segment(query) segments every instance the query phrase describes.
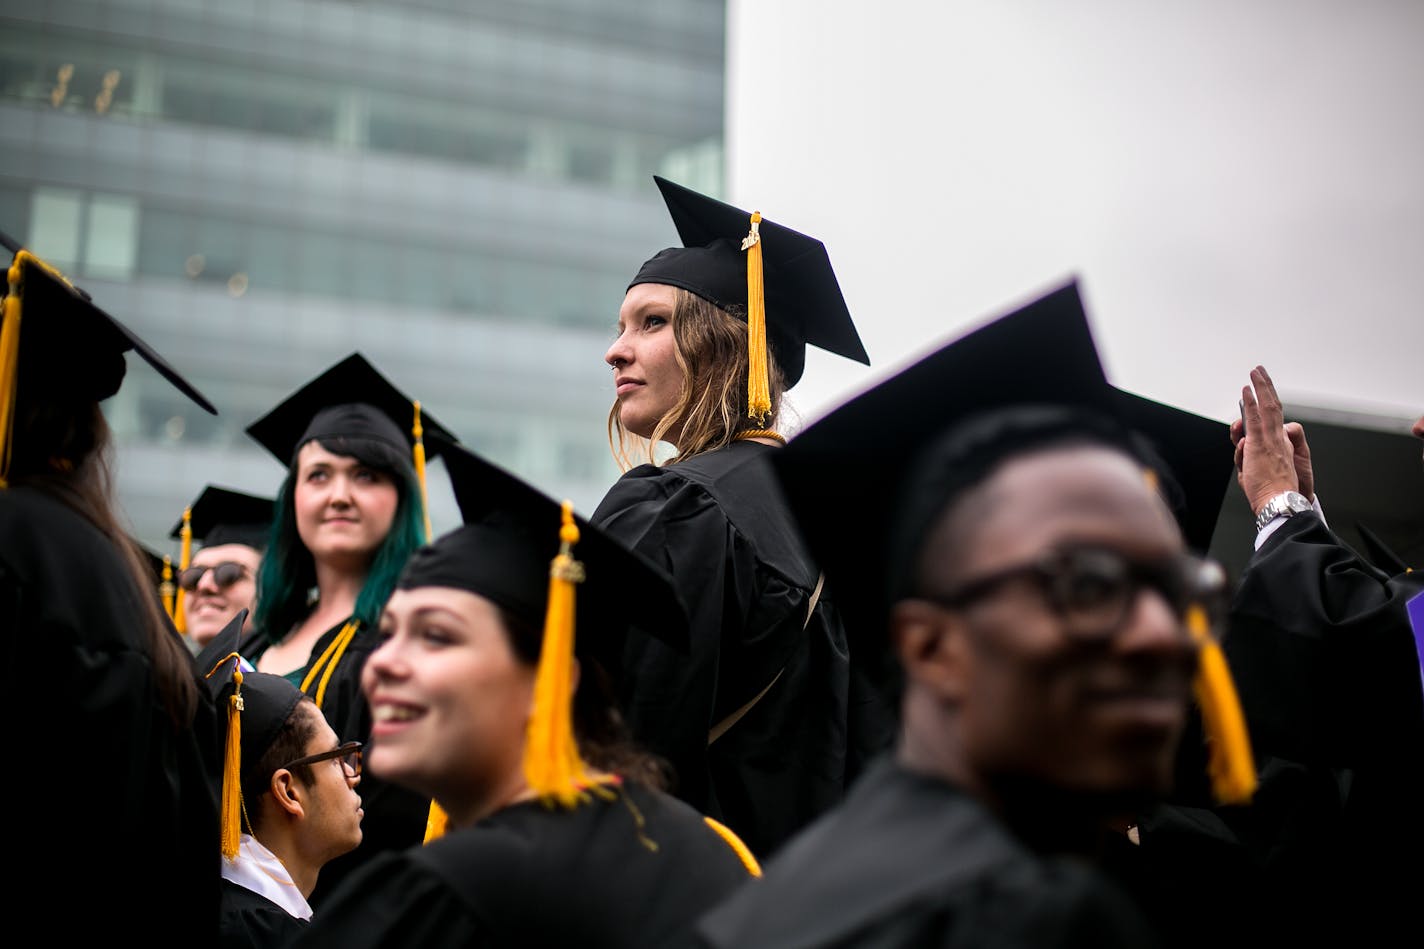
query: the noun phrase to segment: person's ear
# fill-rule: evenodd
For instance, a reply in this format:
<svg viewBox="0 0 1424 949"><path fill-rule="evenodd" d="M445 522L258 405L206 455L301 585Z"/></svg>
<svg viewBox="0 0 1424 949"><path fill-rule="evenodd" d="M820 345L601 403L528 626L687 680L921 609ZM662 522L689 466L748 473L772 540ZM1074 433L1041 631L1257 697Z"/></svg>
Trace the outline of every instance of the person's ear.
<svg viewBox="0 0 1424 949"><path fill-rule="evenodd" d="M291 771L286 769L278 769L272 776L269 787L270 795L277 806L288 815L299 818L304 816L306 790Z"/></svg>
<svg viewBox="0 0 1424 949"><path fill-rule="evenodd" d="M898 602L891 610L890 633L892 643L907 680L924 686L945 701L957 701L964 695L970 661L968 638L962 614L924 600L911 599Z"/></svg>

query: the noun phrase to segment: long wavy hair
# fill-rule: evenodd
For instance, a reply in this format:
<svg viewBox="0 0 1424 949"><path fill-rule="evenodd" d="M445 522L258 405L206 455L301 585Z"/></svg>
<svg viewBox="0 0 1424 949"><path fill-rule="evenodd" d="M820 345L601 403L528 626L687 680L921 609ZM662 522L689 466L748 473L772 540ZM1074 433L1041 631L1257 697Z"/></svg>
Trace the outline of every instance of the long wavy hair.
<svg viewBox="0 0 1424 949"><path fill-rule="evenodd" d="M772 350L768 351L771 413L763 423L747 417L748 359L745 307L722 308L684 289L676 288L671 321L675 345L675 358L682 371L682 387L676 404L659 419L650 439L643 439L624 428L616 400L608 416L609 441L614 457L624 471L639 463L635 456L645 450L648 462L656 463L655 446L675 431L677 453L663 463L671 464L730 444L740 432L774 427L780 415L786 380Z"/></svg>
<svg viewBox="0 0 1424 949"><path fill-rule="evenodd" d="M581 657L579 682L575 692L572 711L575 739L582 757L591 766L658 790L668 790L672 780L672 770L667 762L643 749L635 743L619 709L613 680L601 664L589 657ZM542 649L543 631L509 610L496 606L516 658L531 670L537 668Z"/></svg>
<svg viewBox="0 0 1424 949"><path fill-rule="evenodd" d="M354 458L362 464L390 475L397 486L398 504L391 529L376 554L356 601L353 617L368 628L374 625L410 554L426 542L421 490L410 458L381 442L359 438L326 438L317 442L331 453ZM294 503L297 469L296 451L276 500L267 551L258 570L256 603L253 614L254 625L272 642L278 642L311 611L310 592L316 584L316 562L297 531Z"/></svg>
<svg viewBox="0 0 1424 949"><path fill-rule="evenodd" d="M112 433L97 401L72 400L26 392L22 376L13 430L10 478L12 486L26 486L55 499L95 526L114 546L133 585L135 614L124 619L141 628L153 668L159 697L175 729L191 724L198 704L198 685L187 649L178 638L160 607L156 579L145 556L121 524L113 498Z"/></svg>

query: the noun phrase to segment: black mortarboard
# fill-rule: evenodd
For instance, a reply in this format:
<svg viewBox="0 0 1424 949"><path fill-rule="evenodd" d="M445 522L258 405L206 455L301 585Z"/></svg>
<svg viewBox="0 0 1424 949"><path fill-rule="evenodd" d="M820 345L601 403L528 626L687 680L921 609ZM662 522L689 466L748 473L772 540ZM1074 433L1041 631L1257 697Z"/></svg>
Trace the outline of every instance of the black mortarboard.
<svg viewBox="0 0 1424 949"><path fill-rule="evenodd" d="M192 538L208 546L237 543L263 551L266 547L275 507L273 500L209 484L174 526L169 536L181 540L185 520L189 523Z"/></svg>
<svg viewBox="0 0 1424 949"><path fill-rule="evenodd" d="M1170 467L1162 480L1169 502L1174 501L1189 546L1205 552L1233 469L1228 426L1116 389L1105 378L1076 282L1072 281L958 338L844 404L806 428L770 458L812 552L826 573L853 634L879 638L889 603L888 578L866 568L867 564L887 564L897 506L904 499L886 484L902 476L922 448L939 432L978 411L1018 404L1053 404L1094 408L1140 430Z"/></svg>
<svg viewBox="0 0 1424 949"><path fill-rule="evenodd" d="M448 586L469 590L493 601L540 629L544 625L549 589L549 565L559 551L562 504L515 475L458 444L442 444L443 458L464 524L413 554L404 569L397 587ZM633 625L684 652L688 648L685 610L666 572L576 514L574 518L580 536L573 555L585 565L586 578L577 589L578 649L595 655L612 674L620 666L623 634Z"/></svg>
<svg viewBox="0 0 1424 949"><path fill-rule="evenodd" d="M416 446L413 430L416 403L397 388L359 353L353 353L300 388L272 410L248 426L247 432L284 465L290 465L298 448L314 439L341 437L377 441L401 453L410 453ZM420 419L425 435L452 441L456 438L421 408ZM436 456L432 450L425 455L431 460Z"/></svg>
<svg viewBox="0 0 1424 949"><path fill-rule="evenodd" d="M236 856L246 802L242 801L243 776L253 775L261 761L304 696L303 692L285 677L255 671L240 657L232 654L208 673L209 685L220 708L226 710L221 735L225 749L222 797L222 852L230 860ZM240 628L248 612L244 608L228 625Z"/></svg>
<svg viewBox="0 0 1424 949"><path fill-rule="evenodd" d="M765 331L789 388L802 378L807 343L867 365L870 361L852 320L823 242L762 217L758 224L764 285ZM734 305L747 308L749 323L754 323L756 302L748 292L749 250L742 247L751 229L753 214L654 176L684 247L664 249L644 263L630 284L659 283L683 288L725 309Z"/></svg>
<svg viewBox="0 0 1424 949"><path fill-rule="evenodd" d="M569 502L559 503L521 479L458 445L443 445L445 462L464 524L409 557L396 589L435 586L463 589L486 598L543 633L524 759L525 779L541 798L572 807L585 797L582 787L588 776L572 734L572 661L575 654L596 659L612 676L618 673L626 630L633 624L683 652L687 651L687 617L668 574L573 512Z"/></svg>
<svg viewBox="0 0 1424 949"><path fill-rule="evenodd" d="M19 294L5 299L3 322L10 322L12 313L18 317L17 327L22 326L17 349L27 390L48 392L97 401L105 400L117 392L127 369L123 354L133 349L177 389L206 411L216 416L217 410L201 393L134 332L93 303L88 293L72 284L60 271L31 253L7 235L0 233L0 241L12 255L11 271L20 275ZM6 380L0 370L0 381L7 383L0 400L13 396L13 377Z"/></svg>

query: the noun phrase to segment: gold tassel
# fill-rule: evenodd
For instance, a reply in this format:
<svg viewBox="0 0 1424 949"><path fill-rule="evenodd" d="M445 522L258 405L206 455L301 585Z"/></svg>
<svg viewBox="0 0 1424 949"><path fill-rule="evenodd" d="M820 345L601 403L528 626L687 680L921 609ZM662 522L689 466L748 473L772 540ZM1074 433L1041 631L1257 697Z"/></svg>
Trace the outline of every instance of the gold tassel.
<svg viewBox="0 0 1424 949"><path fill-rule="evenodd" d="M1257 777L1248 733L1237 693L1223 651L1210 633L1205 610L1199 603L1188 608L1187 625L1193 640L1199 647L1198 668L1194 682L1194 691L1202 713L1208 752L1208 771L1216 801L1223 804L1243 804L1251 801L1257 786Z"/></svg>
<svg viewBox="0 0 1424 949"><path fill-rule="evenodd" d="M4 323L0 327L0 489L8 488L8 480L18 377L18 356L21 321L22 282L23 276L22 258L27 257L27 252L22 250L15 255L7 274L8 288L0 315Z"/></svg>
<svg viewBox="0 0 1424 949"><path fill-rule="evenodd" d="M191 506L184 509L180 534L182 541L180 556L179 572L186 570L191 566L192 545ZM173 611L173 618L175 627L180 634L186 635L186 622L183 609L185 598L185 591L180 587L177 591Z"/></svg>
<svg viewBox="0 0 1424 949"><path fill-rule="evenodd" d="M160 586L160 594L166 614L173 621L175 614L175 584L173 580L173 571L171 557L166 554L163 558L163 565Z"/></svg>
<svg viewBox="0 0 1424 949"><path fill-rule="evenodd" d="M428 498L426 486L426 459L423 441L423 427L421 421L421 405L417 399L413 402L414 412L414 422L412 430L414 441L414 463L420 489L422 510L426 544L432 539L433 532L428 510Z"/></svg>
<svg viewBox="0 0 1424 949"><path fill-rule="evenodd" d="M543 642L534 688L534 705L528 726L524 759L525 776L532 790L546 803L572 808L587 796L579 785L588 783L586 767L579 754L573 731L572 712L576 594L576 585L584 579L583 565L572 557L572 548L579 540L579 531L572 514L572 503L566 500L562 505L561 548L551 563L549 593Z"/></svg>
<svg viewBox="0 0 1424 949"><path fill-rule="evenodd" d="M762 877L762 871L759 863L749 847L728 827L710 817L704 815L704 823L729 845L739 858L750 875L754 877Z"/></svg>
<svg viewBox="0 0 1424 949"><path fill-rule="evenodd" d="M762 217L760 212L752 212L750 232L740 246L747 254L748 296L748 417L762 424L771 410L765 312L763 258L759 228Z"/></svg>
<svg viewBox="0 0 1424 949"><path fill-rule="evenodd" d="M444 835L448 828L448 815L438 803L432 800L428 814L424 842L428 843Z"/></svg>
<svg viewBox="0 0 1424 949"><path fill-rule="evenodd" d="M221 793L220 822L221 854L228 860L235 859L239 849L241 832L241 716L244 706L241 689L243 679L241 656L234 651L217 662L205 677L210 678L230 660L236 660L234 667L234 690L229 699L227 736L224 754L224 768Z"/></svg>

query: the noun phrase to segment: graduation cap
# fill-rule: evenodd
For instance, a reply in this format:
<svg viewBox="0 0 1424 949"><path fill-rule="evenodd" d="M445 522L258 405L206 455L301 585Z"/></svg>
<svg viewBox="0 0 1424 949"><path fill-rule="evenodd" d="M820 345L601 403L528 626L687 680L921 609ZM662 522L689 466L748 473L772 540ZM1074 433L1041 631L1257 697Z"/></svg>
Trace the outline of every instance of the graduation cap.
<svg viewBox="0 0 1424 949"><path fill-rule="evenodd" d="M643 264L629 286L652 282L682 288L722 308L745 307L749 328L749 415L759 418L770 410L765 349L768 338L790 389L802 377L807 343L866 365L870 362L852 320L822 241L656 176L657 183L684 247L664 249Z"/></svg>
<svg viewBox="0 0 1424 949"><path fill-rule="evenodd" d="M133 331L94 304L89 294L72 284L59 270L30 252L9 236L0 232L0 242L12 255L0 326L0 450L0 488L5 484L15 403L21 373L27 390L63 400L102 401L118 392L127 368L123 353L134 350L175 387L210 414L218 414L212 404Z"/></svg>
<svg viewBox="0 0 1424 949"><path fill-rule="evenodd" d="M275 502L270 498L257 496L210 484L205 488L174 525L169 536L174 539L183 539L185 526L189 530L191 538L208 546L231 544L242 544L261 551L265 549L274 514ZM186 569L188 564L184 563L180 569Z"/></svg>
<svg viewBox="0 0 1424 949"><path fill-rule="evenodd" d="M465 589L489 600L544 633L525 759L526 773L532 787L543 797L572 807L581 797L578 784L584 770L572 738L572 659L575 654L596 659L612 676L618 673L627 628L634 625L681 651L687 651L687 617L670 577L662 569L572 512L569 502L560 503L514 475L456 444L445 444L443 455L464 524L411 555L397 584L397 589L436 586Z"/></svg>
<svg viewBox="0 0 1424 949"><path fill-rule="evenodd" d="M254 774L262 758L270 748L305 695L285 677L257 672L239 655L231 653L206 674L217 703L227 712L223 732L225 750L221 804L221 842L223 856L231 861L237 854L246 806L242 798L242 774ZM228 625L240 628L248 612L244 608Z"/></svg>
<svg viewBox="0 0 1424 949"><path fill-rule="evenodd" d="M956 339L817 420L770 459L811 552L825 572L845 617L854 652L882 656L889 609L895 599L906 539L901 532L909 505L936 503L934 498L916 498L892 485L911 471L921 451L936 435L981 412L1010 406L1049 405L1082 409L1104 416L1145 438L1162 462L1154 471L1158 485L1176 515L1188 546L1205 553L1234 467L1228 426L1117 388L1104 375L1075 279ZM1223 663L1206 662L1216 670L1203 706L1240 719L1234 691Z"/></svg>

